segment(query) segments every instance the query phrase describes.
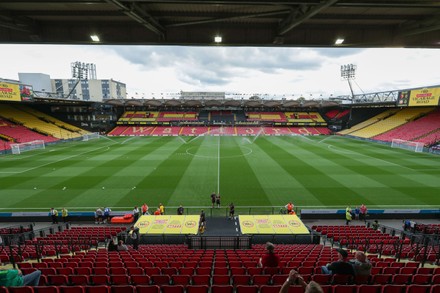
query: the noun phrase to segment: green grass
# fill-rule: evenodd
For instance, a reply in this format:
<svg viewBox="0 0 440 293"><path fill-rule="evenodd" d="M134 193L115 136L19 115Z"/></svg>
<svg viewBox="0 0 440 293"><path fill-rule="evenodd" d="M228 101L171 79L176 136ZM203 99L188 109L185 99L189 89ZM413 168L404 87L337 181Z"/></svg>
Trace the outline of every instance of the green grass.
<svg viewBox="0 0 440 293"><path fill-rule="evenodd" d="M170 208L181 204L198 208L210 206L210 193L220 191L224 207L232 201L237 206L273 206L275 210L291 201L298 207L340 207L364 203L370 208L431 208L440 206L440 156L394 149L388 146L338 137L267 137L259 136L254 142L253 138L231 137L161 137L103 138L86 142L79 141L49 146L44 150L26 152L19 155L0 156L0 189L1 211L34 210L46 210L50 207L66 207L70 210L93 210L98 206L109 206L116 210L128 210L145 202L154 208L161 202Z"/></svg>

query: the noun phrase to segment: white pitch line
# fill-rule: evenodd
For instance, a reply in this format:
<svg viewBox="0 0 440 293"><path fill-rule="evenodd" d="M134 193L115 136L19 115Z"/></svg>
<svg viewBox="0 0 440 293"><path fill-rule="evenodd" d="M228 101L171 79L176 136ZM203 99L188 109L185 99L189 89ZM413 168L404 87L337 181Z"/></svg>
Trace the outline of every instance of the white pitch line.
<svg viewBox="0 0 440 293"><path fill-rule="evenodd" d="M108 146L104 146L88 151L84 152L61 159L43 164L38 166L27 169L22 171L12 172L0 172L0 174L20 174L37 169L48 165L56 163L72 158L86 154L103 148L109 148ZM112 143L115 144L117 143Z"/></svg>
<svg viewBox="0 0 440 293"><path fill-rule="evenodd" d="M218 175L217 182L218 186L217 190L217 194L220 194L220 137L219 135L218 144L218 155L217 153L218 161Z"/></svg>

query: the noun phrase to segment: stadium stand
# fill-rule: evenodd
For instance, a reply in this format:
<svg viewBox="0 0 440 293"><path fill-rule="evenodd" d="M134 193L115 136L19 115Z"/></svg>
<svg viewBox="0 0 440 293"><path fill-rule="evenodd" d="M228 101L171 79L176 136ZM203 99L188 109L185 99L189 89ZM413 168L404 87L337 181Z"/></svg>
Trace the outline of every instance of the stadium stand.
<svg viewBox="0 0 440 293"><path fill-rule="evenodd" d="M11 143L22 143L37 140L42 140L46 142L51 142L59 140L50 136L43 135L39 133L34 132L27 128L26 127L9 122L10 121L0 119L0 136L9 138Z"/></svg>
<svg viewBox="0 0 440 293"><path fill-rule="evenodd" d="M389 142L396 138L409 141L423 142L425 145L429 145L435 142L438 137L440 137L440 109L431 108L433 111L422 117L413 121L411 121L399 127L374 137L375 140L387 141Z"/></svg>
<svg viewBox="0 0 440 293"><path fill-rule="evenodd" d="M47 135L54 137L58 139L69 139L79 137L81 137L83 132L78 130L80 128L75 128L74 126L66 124L61 121L54 118L47 119L49 116L26 107L17 108L13 106L9 105L3 105L0 109L0 116L1 116L15 123L20 124L26 127ZM70 127L68 130L66 126Z"/></svg>
<svg viewBox="0 0 440 293"><path fill-rule="evenodd" d="M415 108L405 108L392 114L392 115L386 117L382 117L382 119L378 119L373 123L366 125L361 129L354 131L350 132L350 135L365 138L371 138L378 135L400 126L419 117L428 113L434 109L430 108Z"/></svg>
<svg viewBox="0 0 440 293"><path fill-rule="evenodd" d="M355 124L355 125L350 128L348 128L337 133L342 135L346 135L350 134L351 135L355 132L369 126L394 114L399 110L397 109L390 109L375 116L360 123Z"/></svg>

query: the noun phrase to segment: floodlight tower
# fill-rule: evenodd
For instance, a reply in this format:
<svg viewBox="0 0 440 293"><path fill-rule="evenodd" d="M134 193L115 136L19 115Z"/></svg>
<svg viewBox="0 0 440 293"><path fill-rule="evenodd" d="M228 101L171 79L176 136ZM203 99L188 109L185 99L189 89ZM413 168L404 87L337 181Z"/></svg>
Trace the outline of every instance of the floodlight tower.
<svg viewBox="0 0 440 293"><path fill-rule="evenodd" d="M96 72L96 65L91 63L85 63L77 61L71 63L71 68L72 78L76 80L67 97L68 100L69 98L73 92L80 81L80 80L97 79Z"/></svg>
<svg viewBox="0 0 440 293"><path fill-rule="evenodd" d="M347 80L350 88L351 94L351 104L352 104L350 108L348 125L349 127L351 126L352 116L352 109L354 101L354 93L352 84L351 80L355 79L356 71L357 66L353 64L348 64L346 65L341 65L341 76L342 78Z"/></svg>
<svg viewBox="0 0 440 293"><path fill-rule="evenodd" d="M342 78L347 80L351 91L352 97L352 101L354 98L354 93L351 81L355 78L357 66L353 64L349 64L345 65L341 65L341 76Z"/></svg>

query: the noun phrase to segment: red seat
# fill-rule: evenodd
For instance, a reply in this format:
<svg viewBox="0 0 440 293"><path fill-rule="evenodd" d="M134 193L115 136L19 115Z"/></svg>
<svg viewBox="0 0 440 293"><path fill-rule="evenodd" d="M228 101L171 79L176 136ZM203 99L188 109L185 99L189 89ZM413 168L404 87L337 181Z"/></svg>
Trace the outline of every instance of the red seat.
<svg viewBox="0 0 440 293"><path fill-rule="evenodd" d="M416 274L412 276L411 283L412 284L422 285L429 284L431 283L432 275L430 274Z"/></svg>
<svg viewBox="0 0 440 293"><path fill-rule="evenodd" d="M255 275L253 276L252 277L252 284L255 285L261 286L264 285L268 285L271 279L271 275Z"/></svg>
<svg viewBox="0 0 440 293"><path fill-rule="evenodd" d="M358 288L358 293L380 293L382 289L382 286L380 285L359 285Z"/></svg>
<svg viewBox="0 0 440 293"><path fill-rule="evenodd" d="M236 293L258 293L259 287L255 285L237 285L236 288Z"/></svg>
<svg viewBox="0 0 440 293"><path fill-rule="evenodd" d="M111 284L116 285L129 285L131 283L130 278L129 276L124 274L125 275L112 275L110 276L110 280Z"/></svg>
<svg viewBox="0 0 440 293"><path fill-rule="evenodd" d="M392 279L391 283L397 285L403 284L407 284L411 281L412 277L412 275L397 274L393 276Z"/></svg>
<svg viewBox="0 0 440 293"><path fill-rule="evenodd" d="M152 275L150 276L152 283L152 284L159 285L169 285L170 283L170 276L168 275Z"/></svg>
<svg viewBox="0 0 440 293"><path fill-rule="evenodd" d="M229 285L230 283L230 276L228 275L213 275L212 280L212 284L215 285Z"/></svg>
<svg viewBox="0 0 440 293"><path fill-rule="evenodd" d="M383 285L382 292L383 293L405 293L406 291L406 285L402 285L386 284L388 285Z"/></svg>
<svg viewBox="0 0 440 293"><path fill-rule="evenodd" d="M187 293L208 293L209 288L208 285L188 285L186 289ZM144 293L144 292L139 292L138 290L138 293ZM145 293L149 293L150 292L146 292Z"/></svg>
<svg viewBox="0 0 440 293"><path fill-rule="evenodd" d="M110 288L108 286L104 285L100 285L96 286L85 286L86 292L87 293L110 293Z"/></svg>
<svg viewBox="0 0 440 293"><path fill-rule="evenodd" d="M145 267L144 270L145 274L150 276L153 275L157 275L161 274L161 272L160 268L154 267Z"/></svg>
<svg viewBox="0 0 440 293"><path fill-rule="evenodd" d="M279 293L280 289L281 289L281 285L273 285L271 286L267 285L264 285L260 286L260 293Z"/></svg>
<svg viewBox="0 0 440 293"><path fill-rule="evenodd" d="M406 293L430 293L431 287L430 285L424 285L412 284L407 287Z"/></svg>
<svg viewBox="0 0 440 293"><path fill-rule="evenodd" d="M431 289L430 293L440 293L440 284L434 284L436 285L433 285L432 284Z"/></svg>
<svg viewBox="0 0 440 293"><path fill-rule="evenodd" d="M357 291L357 286L355 285L334 285L333 288L333 293L356 293Z"/></svg>
<svg viewBox="0 0 440 293"><path fill-rule="evenodd" d="M89 276L87 275L69 275L69 284L72 285L87 285L90 283Z"/></svg>
<svg viewBox="0 0 440 293"><path fill-rule="evenodd" d="M272 281L270 282L274 285L281 285L285 282L289 275L287 274L276 274L272 276Z"/></svg>
<svg viewBox="0 0 440 293"><path fill-rule="evenodd" d="M211 293L233 293L234 288L233 287L232 285L212 285L211 288Z"/></svg>
<svg viewBox="0 0 440 293"><path fill-rule="evenodd" d="M149 285L150 283L150 277L147 275L131 275L131 280L132 284L137 285Z"/></svg>
<svg viewBox="0 0 440 293"><path fill-rule="evenodd" d="M162 288L161 289L162 293L184 293L184 286L182 285L164 285L160 287Z"/></svg>
<svg viewBox="0 0 440 293"><path fill-rule="evenodd" d="M108 275L94 275L90 276L90 282L94 285L106 285L110 284L110 279ZM87 291L87 288L86 289Z"/></svg>
<svg viewBox="0 0 440 293"><path fill-rule="evenodd" d="M372 284L380 284L382 285L390 283L392 279L392 275L388 274L376 274L378 275L373 275L371 281Z"/></svg>
<svg viewBox="0 0 440 293"><path fill-rule="evenodd" d="M35 286L34 288L34 292L37 293L59 293L59 290L57 286Z"/></svg>
<svg viewBox="0 0 440 293"><path fill-rule="evenodd" d="M135 287L130 285L113 285L109 288L111 289L111 293L135 293L136 291Z"/></svg>
<svg viewBox="0 0 440 293"><path fill-rule="evenodd" d="M211 268L209 267L199 267L195 269L197 275L211 275Z"/></svg>
<svg viewBox="0 0 440 293"><path fill-rule="evenodd" d="M352 282L353 277L352 275L344 274L334 274L331 279L331 283L335 285L337 284L341 285L348 284Z"/></svg>
<svg viewBox="0 0 440 293"><path fill-rule="evenodd" d="M330 284L332 277L332 275L322 274L315 274L313 275L312 275L311 279L321 285L323 285Z"/></svg>
<svg viewBox="0 0 440 293"><path fill-rule="evenodd" d="M156 285L136 285L136 292L139 293L160 293L160 287Z"/></svg>
<svg viewBox="0 0 440 293"><path fill-rule="evenodd" d="M85 288L82 286L59 286L59 289L60 293L85 293Z"/></svg>
<svg viewBox="0 0 440 293"><path fill-rule="evenodd" d="M210 284L210 275L193 275L192 278L192 284L195 285L203 285Z"/></svg>
<svg viewBox="0 0 440 293"><path fill-rule="evenodd" d="M65 275L48 275L47 278L49 284L52 285L60 286L63 285L67 285L69 284L69 280L67 276Z"/></svg>
<svg viewBox="0 0 440 293"><path fill-rule="evenodd" d="M171 276L172 283L175 285L181 285L185 286L189 285L191 280L191 276L187 275L176 275L176 274Z"/></svg>
<svg viewBox="0 0 440 293"><path fill-rule="evenodd" d="M9 293L34 293L34 291L33 287L29 286L22 286L18 287L8 287L8 289Z"/></svg>

